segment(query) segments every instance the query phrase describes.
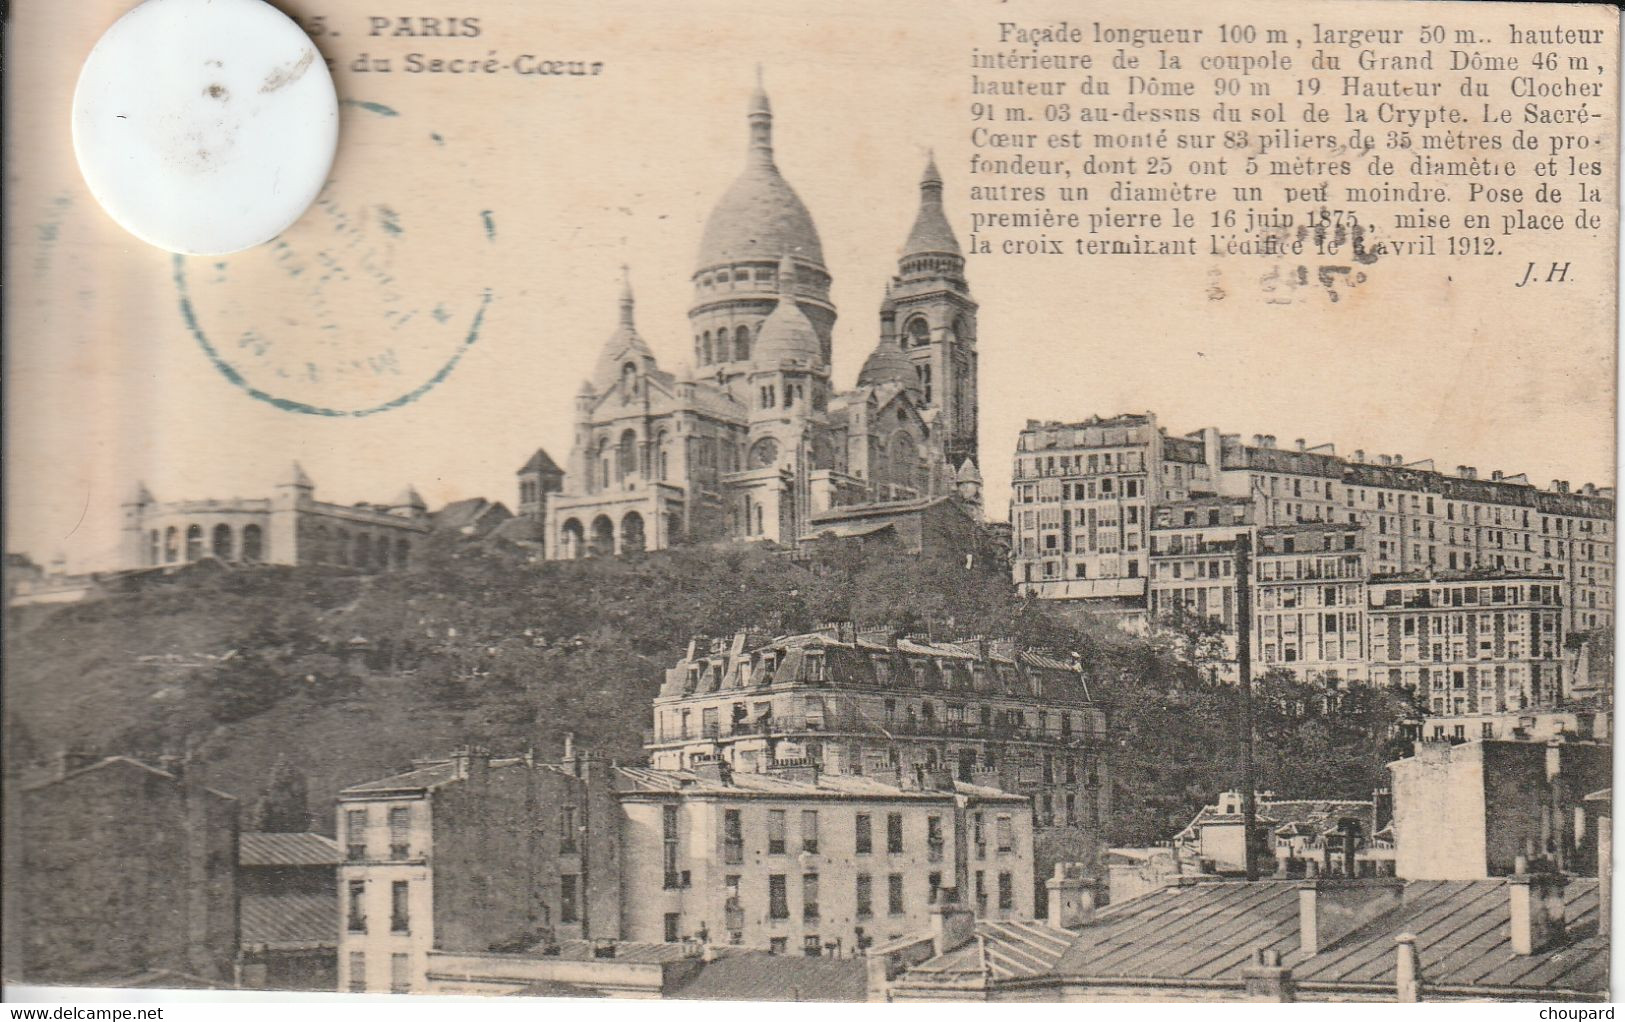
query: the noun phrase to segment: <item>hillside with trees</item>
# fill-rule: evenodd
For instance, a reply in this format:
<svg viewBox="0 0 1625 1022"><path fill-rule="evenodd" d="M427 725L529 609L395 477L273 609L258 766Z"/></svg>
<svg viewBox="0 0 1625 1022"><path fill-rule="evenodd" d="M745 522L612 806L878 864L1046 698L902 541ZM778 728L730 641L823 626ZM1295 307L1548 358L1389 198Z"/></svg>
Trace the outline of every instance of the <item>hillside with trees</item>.
<svg viewBox="0 0 1625 1022"><path fill-rule="evenodd" d="M298 820L295 792L304 789L316 828L331 830L334 792L468 742L556 756L566 733L605 757L637 763L654 693L693 635L728 635L744 627L786 634L841 620L949 639L973 635L1000 636L1082 657L1094 695L1110 707L1115 810L1109 842L1139 843L1167 838L1219 789L1238 782L1238 693L1207 681L1197 641L1138 641L1105 624L1018 596L1002 571L965 567L962 560L834 553L815 563L799 563L764 545L684 548L624 558L537 563L518 548L437 535L418 571L373 575L315 568L213 569L203 565L83 604L15 608L7 613L5 747L13 772L67 747L147 758L185 753L204 766L211 784L242 799L245 817ZM1289 796L1364 797L1386 781L1391 725L1410 711L1399 693L1359 689L1336 700L1272 676L1258 685L1259 786Z"/></svg>

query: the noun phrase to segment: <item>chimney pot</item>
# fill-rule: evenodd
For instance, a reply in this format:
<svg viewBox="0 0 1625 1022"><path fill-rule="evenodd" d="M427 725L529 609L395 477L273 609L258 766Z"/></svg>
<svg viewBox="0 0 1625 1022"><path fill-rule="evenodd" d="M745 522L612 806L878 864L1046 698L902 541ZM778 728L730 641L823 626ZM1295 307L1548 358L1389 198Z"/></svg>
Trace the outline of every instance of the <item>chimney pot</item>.
<svg viewBox="0 0 1625 1022"><path fill-rule="evenodd" d="M1306 438L1296 438L1295 443L1296 449L1301 452L1307 450Z"/></svg>
<svg viewBox="0 0 1625 1022"><path fill-rule="evenodd" d="M1564 893L1567 879L1563 874L1549 873L1515 875L1507 879L1509 902L1511 946L1515 954L1530 955L1561 944L1566 934L1566 911Z"/></svg>
<svg viewBox="0 0 1625 1022"><path fill-rule="evenodd" d="M1412 934L1407 933L1396 936L1396 1001L1402 1003L1416 1003L1420 1001L1421 973L1420 964L1415 947L1416 937Z"/></svg>

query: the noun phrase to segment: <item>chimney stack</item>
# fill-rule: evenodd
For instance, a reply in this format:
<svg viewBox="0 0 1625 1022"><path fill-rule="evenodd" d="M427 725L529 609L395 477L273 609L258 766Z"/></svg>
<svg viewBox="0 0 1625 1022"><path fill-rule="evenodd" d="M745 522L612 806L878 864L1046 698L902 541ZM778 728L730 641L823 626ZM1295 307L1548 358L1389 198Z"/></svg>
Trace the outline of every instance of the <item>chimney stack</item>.
<svg viewBox="0 0 1625 1022"><path fill-rule="evenodd" d="M1403 895L1404 881L1396 878L1367 879L1321 878L1299 884L1299 912L1300 946L1304 954L1310 956L1317 954L1357 928L1397 907Z"/></svg>
<svg viewBox="0 0 1625 1022"><path fill-rule="evenodd" d="M1260 947L1256 952L1253 962L1243 968L1244 987L1247 999L1252 1002L1279 1003L1295 1001L1295 988L1291 969L1283 965L1278 950Z"/></svg>
<svg viewBox="0 0 1625 1022"><path fill-rule="evenodd" d="M1420 1001L1421 981L1421 967L1415 945L1416 937L1408 932L1396 937L1396 1001L1400 1003L1416 1003Z"/></svg>
<svg viewBox="0 0 1625 1022"><path fill-rule="evenodd" d="M1295 446L1297 451L1302 452L1307 450L1307 443L1305 438L1297 438L1295 441Z"/></svg>
<svg viewBox="0 0 1625 1022"><path fill-rule="evenodd" d="M1531 955L1562 943L1566 932L1564 889L1568 880L1560 873L1520 873L1507 878L1509 898L1511 943L1514 954Z"/></svg>
<svg viewBox="0 0 1625 1022"><path fill-rule="evenodd" d="M1351 460L1355 463L1362 464L1366 461L1365 451L1362 449L1357 449L1353 452Z"/></svg>
<svg viewBox="0 0 1625 1022"><path fill-rule="evenodd" d="M939 891L939 904L932 912L932 935L937 955L945 954L967 944L976 936L976 921L974 911L957 903L957 897L950 899L946 896L949 889L944 888Z"/></svg>
<svg viewBox="0 0 1625 1022"><path fill-rule="evenodd" d="M1055 929L1076 929L1088 925L1092 920L1096 906L1098 881L1085 875L1083 864L1059 862L1055 866L1054 875L1046 881L1048 896L1048 924Z"/></svg>
<svg viewBox="0 0 1625 1022"><path fill-rule="evenodd" d="M481 746L469 745L454 750L451 756L454 776L461 779L483 779L490 763L490 752Z"/></svg>

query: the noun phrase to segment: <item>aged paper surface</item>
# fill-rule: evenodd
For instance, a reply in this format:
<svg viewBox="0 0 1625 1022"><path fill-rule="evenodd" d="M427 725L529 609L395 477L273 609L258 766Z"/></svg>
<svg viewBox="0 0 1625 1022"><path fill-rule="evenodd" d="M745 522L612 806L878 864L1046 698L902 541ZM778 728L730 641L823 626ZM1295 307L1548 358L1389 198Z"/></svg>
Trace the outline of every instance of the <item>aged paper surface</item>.
<svg viewBox="0 0 1625 1022"><path fill-rule="evenodd" d="M618 991L604 963L671 954L699 976L644 995L825 999L1606 998L1608 848L1613 605L1619 33L1611 7L1399 2L1069 3L541 3L457 0L396 12L348 0L277 3L310 34L335 79L344 118L330 185L301 221L267 246L220 258L170 256L121 232L84 189L66 129L78 64L124 4L15 5L6 108L8 784L7 982L549 994ZM101 867L52 851L68 832L106 833L136 787L167 842L136 897L109 876L83 896L128 931L109 946L74 929L75 894ZM865 696L785 696L793 705L702 694L707 655L739 691L826 643L864 662ZM1266 730L1163 775L1148 750L1185 683ZM503 831L469 794L465 826L400 792L484 791L485 772L527 776L534 821ZM1200 889L1211 900L1153 963L1149 936L1087 910ZM1359 938L1300 919L1298 886L1333 875L1360 878ZM1395 940L1469 908L1496 904L1505 945ZM1194 987L1199 949L1223 940L1233 890L1268 933ZM904 691L958 660L968 665L960 696ZM781 982L729 985L728 954L796 955L740 970ZM1298 686L1239 709L1236 681ZM1223 852L1209 817L1264 833ZM688 784L744 807L703 817ZM1001 661L1036 679L993 699ZM1328 963L1336 953L1377 963L1353 980ZM899 859L871 864L893 815ZM1566 740L1541 777L1526 755Z"/></svg>

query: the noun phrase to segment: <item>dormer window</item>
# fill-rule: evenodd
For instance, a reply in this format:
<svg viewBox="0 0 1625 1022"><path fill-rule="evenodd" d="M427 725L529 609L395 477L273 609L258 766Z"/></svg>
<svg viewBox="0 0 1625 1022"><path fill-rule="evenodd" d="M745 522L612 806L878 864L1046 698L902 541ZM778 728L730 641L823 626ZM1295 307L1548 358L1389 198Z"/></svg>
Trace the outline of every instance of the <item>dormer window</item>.
<svg viewBox="0 0 1625 1022"><path fill-rule="evenodd" d="M635 363L629 362L622 366L621 375L623 392L627 399L637 395L637 368Z"/></svg>
<svg viewBox="0 0 1625 1022"><path fill-rule="evenodd" d="M827 680L826 663L826 654L820 650L814 650L808 652L807 661L807 680L814 682L823 682Z"/></svg>
<svg viewBox="0 0 1625 1022"><path fill-rule="evenodd" d="M888 685L891 679L891 666L888 660L884 657L875 657L874 661L875 675L877 683L881 685Z"/></svg>

